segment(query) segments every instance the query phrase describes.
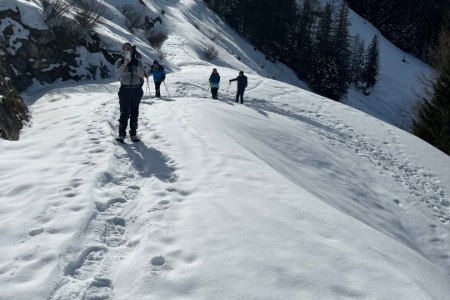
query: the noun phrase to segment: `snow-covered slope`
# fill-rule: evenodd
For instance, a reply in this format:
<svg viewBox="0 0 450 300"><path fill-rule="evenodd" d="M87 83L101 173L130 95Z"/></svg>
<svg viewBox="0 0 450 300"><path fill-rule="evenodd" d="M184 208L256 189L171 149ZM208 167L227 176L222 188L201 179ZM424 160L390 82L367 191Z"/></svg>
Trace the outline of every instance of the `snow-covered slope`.
<svg viewBox="0 0 450 300"><path fill-rule="evenodd" d="M297 79L278 64L256 70L250 69L257 59L237 60L232 53L222 52L218 61L208 63L200 58L202 35L183 21L187 18L198 18L208 25L207 13L200 1L144 1L152 10L164 9L171 32L163 48L168 54L164 63L170 71L162 91L163 100L144 98L141 104L139 130L143 143L119 145L115 142L119 112L117 80L52 85L39 92L24 94L34 117L18 142L0 141L0 191L2 208L0 214L0 299L337 299L360 298L383 299L445 299L450 293L449 226L450 158L412 135L345 105L321 97L294 86L267 78L272 71L293 82ZM233 102L235 85L228 86L228 79L235 77L241 68L249 75L244 106ZM111 19L103 27L103 37L118 46L131 37ZM223 79L218 101L210 99L206 85L212 66L217 66ZM221 42L247 47L231 33ZM142 47L145 59L154 59L154 50ZM137 37L133 42L144 43Z"/></svg>
<svg viewBox="0 0 450 300"><path fill-rule="evenodd" d="M118 120L117 82L66 86L51 89L31 100L34 120L19 142L0 141L2 152L0 186L2 209L0 214L1 246L0 299L262 299L373 298L444 299L450 291L448 286L449 214L448 205L450 161L448 157L407 133L350 108L291 86L255 75L248 76L251 83L245 105L199 97L198 89L209 66L185 66L171 76L168 90L172 96L162 100L144 99L141 105L140 126L142 144L119 146L114 141ZM233 76L234 70L223 69L222 77Z"/></svg>
<svg viewBox="0 0 450 300"><path fill-rule="evenodd" d="M121 0L105 0L106 8L105 17L96 29L105 44L113 50L120 52L122 43L130 41L137 45L143 56L143 60L149 64L163 53L165 57L163 61L167 69L173 72L177 71L180 66L196 64L230 68L282 81L308 90L307 85L296 78L295 74L283 64L270 62L258 51L244 39L239 36L200 1L188 0L159 0L151 1L143 0L144 6L137 1L129 4L133 5L151 18L161 17L164 24L155 23L168 33L169 37L162 46L160 53L149 46L142 31L135 30L134 34L126 29L124 16L120 12L120 8L126 3ZM415 91L420 91L419 74L428 74L432 71L430 67L414 57L401 51L388 41L369 23L350 10L350 19L352 23L350 30L352 35L360 34L367 45L375 34L379 35L381 66L379 81L369 96L365 96L359 91L351 89L348 95L342 102L402 129L409 130L416 100ZM0 9L14 8L17 6L22 11L22 21L30 26L37 28L46 28L40 13L40 1L6 0L0 4ZM207 62L203 56L203 49L209 45L214 45L219 52L218 58ZM101 56L86 53L82 55L87 62L94 63L97 59L100 66ZM80 67L78 73L82 74L87 73ZM11 39L20 34L18 31ZM406 62L401 61L404 56ZM113 72L112 65L109 69Z"/></svg>

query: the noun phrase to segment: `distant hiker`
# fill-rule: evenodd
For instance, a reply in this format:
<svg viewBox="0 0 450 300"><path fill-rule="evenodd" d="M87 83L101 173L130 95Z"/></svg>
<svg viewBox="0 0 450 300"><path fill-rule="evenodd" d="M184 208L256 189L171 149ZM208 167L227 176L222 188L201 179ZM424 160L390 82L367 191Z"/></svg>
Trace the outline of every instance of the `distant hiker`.
<svg viewBox="0 0 450 300"><path fill-rule="evenodd" d="M166 74L166 73L163 66L159 64L157 60L154 60L153 64L149 72L149 75L153 74L153 78L155 85L155 97L161 97L160 93L160 89L161 83L165 80Z"/></svg>
<svg viewBox="0 0 450 300"><path fill-rule="evenodd" d="M247 86L247 77L245 76L243 71L240 71L238 77L237 77L233 79L229 80L230 83L237 80L237 89L236 98L235 102L238 103L239 98L240 100L241 105L243 102L243 97L245 89Z"/></svg>
<svg viewBox="0 0 450 300"><path fill-rule="evenodd" d="M209 81L211 89L212 98L215 99L219 99L217 98L219 86L220 80L220 76L216 68L213 68L212 74L210 76Z"/></svg>
<svg viewBox="0 0 450 300"><path fill-rule="evenodd" d="M142 84L145 72L135 46L133 46L129 43L125 43L123 46L123 57L116 62L116 73L120 80L121 85L118 93L120 106L119 131L119 136L115 139L123 144L126 136L126 131L129 118L130 120L130 137L133 142L138 142L139 140L136 134L138 126L139 107L141 99L143 95Z"/></svg>

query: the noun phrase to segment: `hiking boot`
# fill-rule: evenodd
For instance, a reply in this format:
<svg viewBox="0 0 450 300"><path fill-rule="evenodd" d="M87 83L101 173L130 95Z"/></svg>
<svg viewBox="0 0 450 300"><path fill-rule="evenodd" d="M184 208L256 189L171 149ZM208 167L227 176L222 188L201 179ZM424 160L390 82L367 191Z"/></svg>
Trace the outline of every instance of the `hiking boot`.
<svg viewBox="0 0 450 300"><path fill-rule="evenodd" d="M136 136L131 136L130 139L132 142L137 143L135 142L140 142L140 138L139 137L135 135Z"/></svg>
<svg viewBox="0 0 450 300"><path fill-rule="evenodd" d="M124 136L123 136L118 136L115 140L123 144L124 143L126 142L124 142L125 138Z"/></svg>

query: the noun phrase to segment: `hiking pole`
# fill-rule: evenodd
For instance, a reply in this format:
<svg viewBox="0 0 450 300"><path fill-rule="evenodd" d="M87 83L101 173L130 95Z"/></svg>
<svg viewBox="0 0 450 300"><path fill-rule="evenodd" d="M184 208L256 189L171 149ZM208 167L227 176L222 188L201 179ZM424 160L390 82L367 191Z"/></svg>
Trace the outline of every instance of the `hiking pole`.
<svg viewBox="0 0 450 300"><path fill-rule="evenodd" d="M167 87L165 83L165 81L163 81L165 88L169 96L170 97L171 97Z"/></svg>
<svg viewBox="0 0 450 300"><path fill-rule="evenodd" d="M231 84L231 82L229 82L229 84L226 90L225 96L226 95Z"/></svg>
<svg viewBox="0 0 450 300"><path fill-rule="evenodd" d="M226 98L228 90L231 84L231 82L229 82L229 84L227 88L225 93L224 98Z"/></svg>
<svg viewBox="0 0 450 300"><path fill-rule="evenodd" d="M208 94L209 87L207 87L205 97L206 98Z"/></svg>
<svg viewBox="0 0 450 300"><path fill-rule="evenodd" d="M148 76L146 79L147 83L147 91L149 95L150 99L152 99L151 92L149 84Z"/></svg>

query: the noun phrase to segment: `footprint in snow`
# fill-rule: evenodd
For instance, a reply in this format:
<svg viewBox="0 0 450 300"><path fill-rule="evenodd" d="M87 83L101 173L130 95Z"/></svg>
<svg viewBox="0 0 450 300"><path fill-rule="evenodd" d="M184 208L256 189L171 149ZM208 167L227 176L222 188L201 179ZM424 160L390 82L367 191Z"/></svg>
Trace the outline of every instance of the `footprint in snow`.
<svg viewBox="0 0 450 300"><path fill-rule="evenodd" d="M120 197L119 198L115 198L110 200L106 203L99 202L95 202L96 207L97 211L102 212L106 211L109 208L117 203L125 203L128 201L124 198Z"/></svg>
<svg viewBox="0 0 450 300"><path fill-rule="evenodd" d="M108 220L105 226L105 230L102 236L103 237L103 241L107 246L112 247L118 247L122 245L126 242L125 229L125 219L116 217L115 218Z"/></svg>
<svg viewBox="0 0 450 300"><path fill-rule="evenodd" d="M161 200L156 207L154 207L147 212L150 212L164 210L169 208L170 201L168 200Z"/></svg>
<svg viewBox="0 0 450 300"><path fill-rule="evenodd" d="M157 267L163 267L166 263L166 259L162 256L156 256L158 257L153 257L151 260L151 262L152 266Z"/></svg>
<svg viewBox="0 0 450 300"><path fill-rule="evenodd" d="M111 280L106 278L94 278L92 282L91 282L84 295L83 300L103 300L112 299L113 297L113 284Z"/></svg>
<svg viewBox="0 0 450 300"><path fill-rule="evenodd" d="M138 186L128 186L123 192L124 197L129 200L133 200L141 196L140 189L140 187Z"/></svg>
<svg viewBox="0 0 450 300"><path fill-rule="evenodd" d="M31 236L35 236L41 234L43 231L44 233L44 228L38 228L40 229L35 229L30 231L29 234Z"/></svg>

